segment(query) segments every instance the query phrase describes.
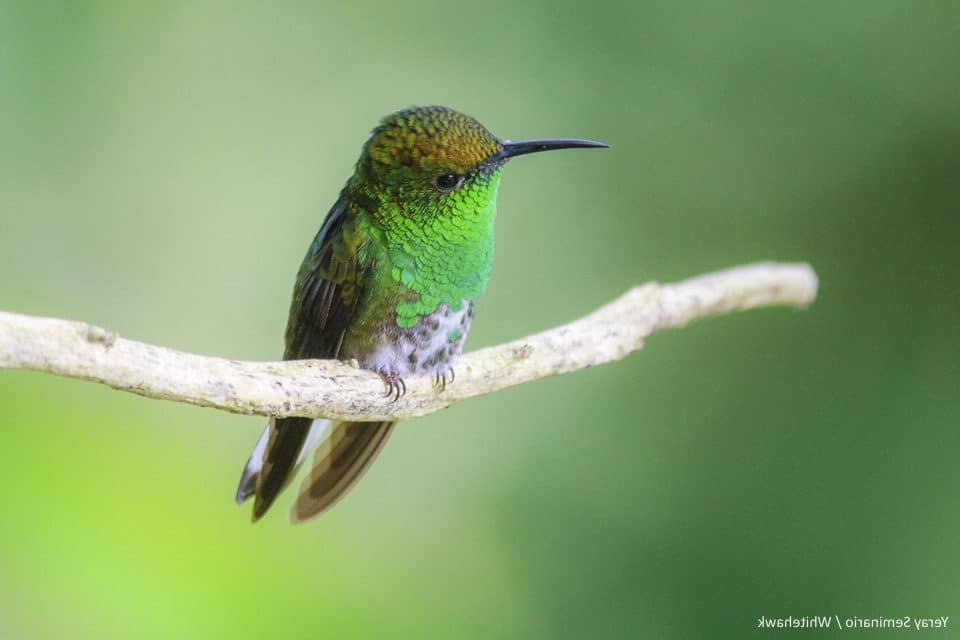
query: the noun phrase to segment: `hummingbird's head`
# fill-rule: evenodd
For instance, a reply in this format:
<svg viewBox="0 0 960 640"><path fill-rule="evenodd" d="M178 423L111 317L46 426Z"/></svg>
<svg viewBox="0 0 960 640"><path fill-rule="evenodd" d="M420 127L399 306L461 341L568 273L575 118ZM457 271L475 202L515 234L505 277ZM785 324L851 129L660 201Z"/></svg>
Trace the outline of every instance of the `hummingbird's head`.
<svg viewBox="0 0 960 640"><path fill-rule="evenodd" d="M607 147L605 144L583 140L551 139L513 142L499 139L474 118L444 106L422 106L401 110L384 118L364 146L353 181L354 187L365 186L366 195L377 195L381 203L387 203L405 216L423 219L441 212L466 214L492 211L501 168L509 158L528 153L569 147Z"/></svg>
<svg viewBox="0 0 960 640"><path fill-rule="evenodd" d="M442 106L427 106L405 109L385 117L372 133L365 149L365 154L378 172L388 174L396 170L427 174L437 171L447 171L465 174L499 152L502 147L501 142L479 122L470 116Z"/></svg>

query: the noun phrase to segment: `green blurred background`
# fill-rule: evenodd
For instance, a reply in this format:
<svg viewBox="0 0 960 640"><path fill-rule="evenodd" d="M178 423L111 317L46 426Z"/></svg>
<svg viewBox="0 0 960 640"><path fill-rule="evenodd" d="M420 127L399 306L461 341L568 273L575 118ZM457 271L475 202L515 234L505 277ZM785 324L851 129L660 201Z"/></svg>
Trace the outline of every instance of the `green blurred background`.
<svg viewBox="0 0 960 640"><path fill-rule="evenodd" d="M821 296L808 311L766 310L724 317L652 338L644 352L614 364L489 395L400 427L383 456L349 498L321 520L293 528L285 518L291 495L258 526L232 500L235 482L264 421L127 395L94 385L23 372L0 372L0 638L338 637L487 638L744 637L762 616L951 616L950 636L960 626L960 469L960 256L960 4L953 2L557 2L263 3L1 2L0 16L0 309L92 321L134 339L239 359L277 359L295 269L373 125L385 114L410 104L441 103L469 112L502 137L583 136L610 142L611 151L555 153L510 163L501 186L495 270L467 347L494 344L573 319L646 279L669 281L740 263L769 259L812 262L821 277Z"/></svg>

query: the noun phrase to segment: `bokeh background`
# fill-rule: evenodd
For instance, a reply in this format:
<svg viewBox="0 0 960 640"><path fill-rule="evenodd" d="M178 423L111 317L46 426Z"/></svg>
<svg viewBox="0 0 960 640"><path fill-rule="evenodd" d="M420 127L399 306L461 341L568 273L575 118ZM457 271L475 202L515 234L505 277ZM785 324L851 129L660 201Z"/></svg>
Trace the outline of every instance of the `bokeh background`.
<svg viewBox="0 0 960 640"><path fill-rule="evenodd" d="M318 637L487 638L745 637L761 616L951 616L950 636L960 626L960 366L960 3L944 2L540 2L156 3L0 1L0 20L0 309L96 322L135 339L239 359L277 359L292 283L299 260L379 117L410 104L442 103L473 114L502 137L583 136L610 142L611 151L553 153L510 163L501 188L496 265L467 347L495 344L573 319L646 279L669 281L736 264L769 259L812 262L821 277L821 296L809 310L758 310L655 336L644 351L621 362L475 399L399 428L380 460L346 501L320 520L294 528L286 520L290 494L257 526L231 501L239 473L264 421L144 399L92 385L24 372L0 372L0 638L293 638Z"/></svg>

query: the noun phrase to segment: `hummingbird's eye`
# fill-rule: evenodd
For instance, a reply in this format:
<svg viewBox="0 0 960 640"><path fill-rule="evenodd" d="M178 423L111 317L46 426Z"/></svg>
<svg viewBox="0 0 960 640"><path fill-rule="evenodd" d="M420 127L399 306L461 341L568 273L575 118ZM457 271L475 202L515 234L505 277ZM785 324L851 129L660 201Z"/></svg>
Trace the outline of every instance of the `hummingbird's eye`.
<svg viewBox="0 0 960 640"><path fill-rule="evenodd" d="M463 182L463 177L454 173L446 173L438 176L433 180L437 188L442 191L448 192L453 190L460 186Z"/></svg>

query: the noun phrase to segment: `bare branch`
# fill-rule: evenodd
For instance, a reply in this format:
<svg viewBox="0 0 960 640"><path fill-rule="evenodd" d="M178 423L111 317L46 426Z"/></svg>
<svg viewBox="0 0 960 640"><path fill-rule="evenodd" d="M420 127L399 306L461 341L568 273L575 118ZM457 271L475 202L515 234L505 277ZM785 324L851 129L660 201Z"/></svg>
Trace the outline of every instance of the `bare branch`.
<svg viewBox="0 0 960 640"><path fill-rule="evenodd" d="M153 398L177 401L244 414L320 417L348 420L400 419L426 415L465 399L533 380L558 375L617 360L642 347L645 338L656 331L685 325L697 319L758 307L785 305L803 307L815 299L818 279L809 265L764 263L739 267L668 285L652 283L640 286L577 321L509 343L464 354L456 363L456 381L439 392L428 376L405 380L409 392L395 403L384 397L384 386L378 375L338 361L243 362L196 355L120 338L115 333L85 323L0 312L0 369L26 369L87 380Z"/></svg>

